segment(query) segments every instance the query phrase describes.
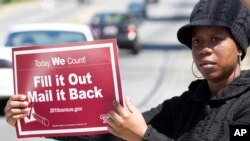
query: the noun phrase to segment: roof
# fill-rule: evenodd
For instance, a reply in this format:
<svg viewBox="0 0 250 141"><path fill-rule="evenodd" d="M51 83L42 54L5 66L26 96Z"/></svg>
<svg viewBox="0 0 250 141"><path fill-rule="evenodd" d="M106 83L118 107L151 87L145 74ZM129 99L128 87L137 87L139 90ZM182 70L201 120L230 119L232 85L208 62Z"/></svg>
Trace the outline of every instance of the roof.
<svg viewBox="0 0 250 141"><path fill-rule="evenodd" d="M29 24L24 24L12 26L10 29L10 32L16 32L27 31L40 30L38 31L45 30L56 30L73 31L78 31L79 33L79 29L81 31L86 31L90 30L90 29L88 25L80 24L63 23L33 23Z"/></svg>

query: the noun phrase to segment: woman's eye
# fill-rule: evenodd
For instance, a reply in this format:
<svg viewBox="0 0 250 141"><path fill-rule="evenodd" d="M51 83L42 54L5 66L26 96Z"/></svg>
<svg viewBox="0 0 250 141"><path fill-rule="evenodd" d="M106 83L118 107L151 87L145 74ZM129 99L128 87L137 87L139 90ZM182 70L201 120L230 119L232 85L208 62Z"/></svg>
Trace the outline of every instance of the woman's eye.
<svg viewBox="0 0 250 141"><path fill-rule="evenodd" d="M217 38L213 38L212 37L211 42L217 42L219 40Z"/></svg>
<svg viewBox="0 0 250 141"><path fill-rule="evenodd" d="M195 39L196 40L192 40L192 45L195 46L199 45L200 41Z"/></svg>
<svg viewBox="0 0 250 141"><path fill-rule="evenodd" d="M220 44L220 42L225 38L215 37L213 38L211 38L210 42L214 45Z"/></svg>

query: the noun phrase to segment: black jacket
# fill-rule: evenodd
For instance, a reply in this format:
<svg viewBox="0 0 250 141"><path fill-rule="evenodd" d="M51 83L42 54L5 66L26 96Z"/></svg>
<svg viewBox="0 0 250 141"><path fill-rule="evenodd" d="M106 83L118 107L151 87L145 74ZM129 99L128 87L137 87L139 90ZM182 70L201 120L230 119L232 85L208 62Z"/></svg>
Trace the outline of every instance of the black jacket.
<svg viewBox="0 0 250 141"><path fill-rule="evenodd" d="M172 140L189 141L229 141L229 125L250 125L250 71L242 71L241 75L231 83L221 90L218 94L211 98L207 82L206 80L198 80L191 83L188 91L184 92L181 96L175 97L165 101L163 103L147 112L143 113L143 115L148 125L148 128L144 137L144 141L168 141ZM109 134L104 135L58 138L60 140L68 141L72 140L91 141L117 141L122 140Z"/></svg>
<svg viewBox="0 0 250 141"><path fill-rule="evenodd" d="M218 94L211 98L207 82L206 80L199 80L192 82L190 86L188 91L184 92L180 97L175 97L169 100L164 101L161 105L145 113L144 114L145 120L149 125L144 138L145 141L167 141L171 140L206 141L217 141L221 140L224 141L229 141L229 125L250 125L250 71L242 71L240 77L236 79L231 83L221 90L220 90Z"/></svg>

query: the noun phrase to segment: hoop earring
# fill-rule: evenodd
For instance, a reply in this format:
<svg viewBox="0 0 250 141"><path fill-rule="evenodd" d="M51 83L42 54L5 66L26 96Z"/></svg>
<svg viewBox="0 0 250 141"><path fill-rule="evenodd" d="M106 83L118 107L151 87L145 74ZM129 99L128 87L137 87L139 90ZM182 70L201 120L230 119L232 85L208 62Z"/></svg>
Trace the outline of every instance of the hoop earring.
<svg viewBox="0 0 250 141"><path fill-rule="evenodd" d="M194 68L193 70L194 66L193 68L194 64L194 60L192 63L192 72L194 76L195 77L199 79L204 77L202 76L197 76L194 72Z"/></svg>
<svg viewBox="0 0 250 141"><path fill-rule="evenodd" d="M241 70L241 66L242 62L241 58L241 54L239 55L238 56L238 62L240 70Z"/></svg>
<svg viewBox="0 0 250 141"><path fill-rule="evenodd" d="M238 62L241 67L241 63L242 59L241 61L241 55L238 55Z"/></svg>

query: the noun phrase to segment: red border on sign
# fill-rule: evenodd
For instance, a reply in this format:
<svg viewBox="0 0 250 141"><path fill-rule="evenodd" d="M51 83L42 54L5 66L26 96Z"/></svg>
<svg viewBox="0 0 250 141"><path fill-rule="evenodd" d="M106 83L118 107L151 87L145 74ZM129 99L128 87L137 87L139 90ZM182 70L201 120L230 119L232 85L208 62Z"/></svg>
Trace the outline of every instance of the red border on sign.
<svg viewBox="0 0 250 141"><path fill-rule="evenodd" d="M108 133L107 129L107 125L104 121L107 116L108 111L112 109L112 101L115 100L119 102L123 105L123 99L121 87L118 58L118 47L115 39L109 39L105 40L102 40L86 42L70 43L53 45L12 48L14 85L15 94L23 94L27 95L31 108L33 111L28 117L22 120L18 120L16 126L17 135L19 138L28 137L68 136ZM62 64L56 64L50 60L62 59ZM61 76L67 82L59 83L59 76ZM81 78L85 80L80 83ZM71 58L78 58L74 60ZM86 82L88 79L89 83Z"/></svg>

